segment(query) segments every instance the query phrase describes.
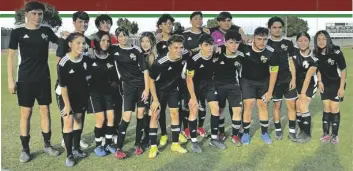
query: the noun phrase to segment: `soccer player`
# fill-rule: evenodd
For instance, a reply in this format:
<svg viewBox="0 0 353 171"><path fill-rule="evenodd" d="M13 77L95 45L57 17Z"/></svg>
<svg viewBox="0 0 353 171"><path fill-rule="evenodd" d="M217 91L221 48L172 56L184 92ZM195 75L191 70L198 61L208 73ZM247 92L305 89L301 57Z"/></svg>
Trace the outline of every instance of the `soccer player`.
<svg viewBox="0 0 353 171"><path fill-rule="evenodd" d="M339 104L343 101L345 92L346 82L346 64L344 56L342 52L339 47L333 44L330 35L324 30L322 30L317 32L314 38L314 52L315 56L319 59L318 64L318 88L321 93L321 97L324 106L322 122L323 120L323 134L320 140L324 143L331 141L332 144L337 144L339 141L338 137L338 133L340 122L340 111ZM332 133L330 138L329 131L332 123Z"/></svg>
<svg viewBox="0 0 353 171"><path fill-rule="evenodd" d="M98 15L95 20L95 25L98 30L108 32L109 34L112 24L113 26L113 21L111 17L109 15L105 14L100 14L102 15ZM118 44L118 42L117 38L114 34L110 34L110 36L111 40L110 40L112 45L114 45Z"/></svg>
<svg viewBox="0 0 353 171"><path fill-rule="evenodd" d="M267 129L269 124L268 119L268 102L271 100L275 83L277 78L277 73L279 69L278 65L279 65L278 56L272 47L265 45L267 44L268 36L269 32L267 28L261 27L255 28L254 34L253 41L252 45L240 45L239 50L244 53L244 58L239 58L242 65L241 76L241 80L240 82L242 93L244 108L243 121L242 125L244 129L244 133L241 139L242 144L250 144L250 133L249 135L250 127L251 115L253 107L255 103L257 104L262 135L261 138L267 145L273 143L267 131Z"/></svg>
<svg viewBox="0 0 353 171"><path fill-rule="evenodd" d="M295 107L298 94L296 88L296 72L292 57L293 56L294 48L293 42L291 40L281 36L282 30L284 23L282 19L278 17L271 17L268 22L268 28L270 31L270 38L267 43L279 54L279 68L278 75L276 83L273 94L273 99L272 99L274 103L273 108L273 114L276 131L276 135L275 137L279 140L283 139L283 133L281 128L280 117L281 106L283 96L286 100L287 108L288 112L289 126L289 133L288 138L293 141L297 140L295 131L296 121L296 111Z"/></svg>
<svg viewBox="0 0 353 171"><path fill-rule="evenodd" d="M226 105L226 101L227 99L232 110L231 116L232 118L232 142L237 146L242 146L239 137L239 132L241 125L241 114L242 100L240 87L239 82L239 71L241 66L240 63L239 58L244 58L244 54L237 49L242 41L241 35L238 31L230 30L225 34L225 45L221 45L224 50L219 56L216 62L217 66L214 72L214 77L216 88L219 98L219 103L220 113L223 112Z"/></svg>
<svg viewBox="0 0 353 171"><path fill-rule="evenodd" d="M190 55L187 50L185 50L183 45L184 37L180 35L172 35L168 41L168 53L163 56L157 58L154 62L150 69L150 89L152 97L151 113L150 134L150 139L151 145L149 153L149 158L155 158L158 152L157 141L157 126L158 114L160 110L165 110L167 105L168 105L171 117L172 142L171 150L175 152L182 153L187 153L187 150L180 146L178 142L178 136L180 135L179 118L179 104L180 99L179 95L179 81L181 78L183 67L182 61L187 59Z"/></svg>
<svg viewBox="0 0 353 171"><path fill-rule="evenodd" d="M312 98L315 96L317 88L317 80L316 76L317 64L318 59L313 55L313 51L309 48L310 38L309 34L305 32L302 32L297 35L297 41L298 49L296 48L293 55L293 59L296 69L296 88L300 95L296 102L297 122L300 128L300 132L297 138L297 142L301 143L305 143L311 140L311 115L309 110L309 106Z"/></svg>
<svg viewBox="0 0 353 171"><path fill-rule="evenodd" d="M84 115L87 108L88 96L89 92L88 85L88 80L90 77L88 69L90 62L88 57L84 55L85 46L86 42L83 34L76 32L69 35L67 39L70 49L66 56L61 59L58 64L57 70L59 79L59 84L61 96L58 100L58 103L63 122L63 136L67 153L66 163L65 161L66 166L71 167L75 165L74 158L81 157L85 157L88 155L80 150L80 144L81 134L77 133L80 129L82 134L82 116ZM72 146L75 149L72 152Z"/></svg>
<svg viewBox="0 0 353 171"><path fill-rule="evenodd" d="M189 106L190 110L189 122L192 145L192 151L197 153L201 153L202 151L197 141L196 132L197 124L197 120L196 120L199 108L198 105L199 98L202 93L204 97L205 96L211 111L211 138L210 145L215 147L219 149L225 149L226 147L222 142L217 139L219 116L218 93L216 90L215 83L213 79L215 64L217 57L214 53L214 46L212 36L205 34L201 36L199 42L200 52L193 56L187 63L187 76L186 80L188 89L190 94Z"/></svg>
<svg viewBox="0 0 353 171"><path fill-rule="evenodd" d="M135 46L128 45L129 34L128 30L124 28L117 28L115 33L118 38L119 45L111 47L110 54L114 55L115 61L117 68L118 76L119 74L123 83L123 91L124 111L121 122L119 126L118 135L117 150L115 155L118 159L122 159L126 157L126 154L122 150L125 138L126 131L131 119L132 112L136 111L135 110L135 106L137 106L137 124L136 128L135 151L135 155L140 155L144 152L141 147L141 139L143 134L144 124L143 119L145 107L145 103L148 99L149 93L148 80L149 76L146 62L139 47Z"/></svg>
<svg viewBox="0 0 353 171"><path fill-rule="evenodd" d="M75 30L74 32L84 34L88 27L89 20L89 16L86 12L82 11L78 11L74 13L72 17ZM56 56L57 56L56 60L58 64L61 58L65 57L67 52L69 51L68 41L66 39L67 36L62 36L58 41L58 47L56 51ZM86 41L84 53L87 53L89 48L90 42L91 42L89 38L85 37L85 41ZM89 145L82 140L80 142L80 146L83 148L87 148ZM83 129L85 119L85 115L82 115L82 129ZM55 87L55 89L60 89L59 85L59 81L58 78ZM56 97L57 101L60 97L61 99L61 94L56 93ZM65 149L65 143L63 138L61 144ZM63 121L61 117L61 125L63 129ZM80 129L81 133L82 135L82 130L81 131Z"/></svg>
<svg viewBox="0 0 353 171"><path fill-rule="evenodd" d="M200 37L204 34L206 34L202 29L203 20L203 16L202 12L198 11L194 11L190 16L190 22L192 26L192 28L191 29L184 32L183 35L185 39L184 44L184 48L195 53L197 53L200 49L199 45L199 41ZM180 116L183 122L184 128L183 135L188 139L190 139L190 131L188 127L188 117L189 113L188 104L189 96L186 85L185 86L185 81L183 81L184 92L182 95L183 102L182 105L182 109L180 112ZM200 97L198 98L199 102L199 107L198 116L199 116L197 132L200 136L205 137L207 133L203 127L204 121L206 117L205 102L205 97L203 97L203 94L200 94Z"/></svg>
<svg viewBox="0 0 353 171"><path fill-rule="evenodd" d="M21 113L20 120L20 136L22 147L22 151L20 157L20 162L27 162L31 159L29 143L30 141L30 136L29 132L30 128L30 120L35 100L38 102L40 111L41 125L42 134L44 139L44 152L52 156L58 156L60 152L51 146L51 123L49 107L52 101L51 96L51 81L48 63L48 53L49 41L57 44L58 38L51 29L52 28L41 26L45 9L45 7L41 2L31 1L26 4L24 9L27 20L24 27L14 29L11 33L9 45L8 60L7 66L8 68L8 86L10 93L17 95ZM17 49L19 52L19 62L17 78L15 83L13 72L13 59Z"/></svg>
<svg viewBox="0 0 353 171"><path fill-rule="evenodd" d="M117 149L112 146L112 139L113 135L116 131L114 127L114 117L113 100L112 93L116 91L113 87L119 86L119 80L117 74L114 60L113 56L108 54L108 50L110 46L110 41L111 39L108 32L99 31L93 35L91 45L94 51L91 64L88 66L88 70L91 75L90 84L89 89L90 87L90 103L92 111L95 115L96 122L94 131L96 144L95 152L97 156L104 156L109 153L115 153ZM105 136L105 145L102 145L102 138L100 138ZM105 128L103 127L105 119L107 122L107 127Z"/></svg>

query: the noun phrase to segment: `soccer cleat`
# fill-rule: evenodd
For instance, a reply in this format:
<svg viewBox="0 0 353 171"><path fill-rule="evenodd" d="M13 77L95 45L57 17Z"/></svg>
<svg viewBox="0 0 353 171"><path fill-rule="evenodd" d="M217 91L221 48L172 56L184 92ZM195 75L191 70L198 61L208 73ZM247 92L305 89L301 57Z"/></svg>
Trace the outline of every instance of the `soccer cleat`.
<svg viewBox="0 0 353 171"><path fill-rule="evenodd" d="M115 154L115 157L119 159L125 159L127 157L126 153L125 153L119 149L118 148Z"/></svg>
<svg viewBox="0 0 353 171"><path fill-rule="evenodd" d="M295 133L289 133L288 138L289 139L294 142L297 142L298 138L296 137Z"/></svg>
<svg viewBox="0 0 353 171"><path fill-rule="evenodd" d="M322 135L320 139L322 142L322 143L326 143L330 141L330 136L327 134L323 134L325 135Z"/></svg>
<svg viewBox="0 0 353 171"><path fill-rule="evenodd" d="M116 135L114 135L112 139L114 144L117 144L118 136Z"/></svg>
<svg viewBox="0 0 353 171"><path fill-rule="evenodd" d="M157 155L159 153L158 148L156 145L152 145L149 151L149 157L150 159L154 159Z"/></svg>
<svg viewBox="0 0 353 171"><path fill-rule="evenodd" d="M65 163L66 166L68 167L72 167L76 164L75 163L73 155L71 155L67 157Z"/></svg>
<svg viewBox="0 0 353 171"><path fill-rule="evenodd" d="M47 147L46 146L43 150L43 151L51 156L57 156L61 153L59 151L55 149L51 146Z"/></svg>
<svg viewBox="0 0 353 171"><path fill-rule="evenodd" d="M267 144L272 144L272 141L269 135L267 134L269 133L266 133L261 135L261 139Z"/></svg>
<svg viewBox="0 0 353 171"><path fill-rule="evenodd" d="M87 154L79 149L80 150L73 150L73 151L72 154L73 152L73 157L76 158L83 158L87 157Z"/></svg>
<svg viewBox="0 0 353 171"><path fill-rule="evenodd" d="M191 148L192 152L197 153L202 153L202 150L198 142L192 142Z"/></svg>
<svg viewBox="0 0 353 171"><path fill-rule="evenodd" d="M305 134L301 134L303 135L299 138L297 140L298 143L306 143L310 141L311 140L311 136L308 135L304 133Z"/></svg>
<svg viewBox="0 0 353 171"><path fill-rule="evenodd" d="M144 153L143 152L143 151L141 147L139 146L135 146L134 149L135 147L135 152L136 156L138 156Z"/></svg>
<svg viewBox="0 0 353 171"><path fill-rule="evenodd" d="M220 140L216 139L211 139L210 142L210 146L212 146L222 150L226 149L226 145Z"/></svg>
<svg viewBox="0 0 353 171"><path fill-rule="evenodd" d="M300 131L297 135L298 140L299 139L304 136L305 136L305 132L301 130Z"/></svg>
<svg viewBox="0 0 353 171"><path fill-rule="evenodd" d="M241 143L244 144L250 144L250 134L248 133L244 133L241 139Z"/></svg>
<svg viewBox="0 0 353 171"><path fill-rule="evenodd" d="M19 159L21 163L25 163L31 160L31 158L29 150L27 152L26 150L22 150L21 152L20 159Z"/></svg>
<svg viewBox="0 0 353 171"><path fill-rule="evenodd" d="M165 146L167 144L168 140L168 136L166 135L162 135L160 139L159 145L160 143L161 146Z"/></svg>
<svg viewBox="0 0 353 171"><path fill-rule="evenodd" d="M183 132L183 136L184 135L186 139L191 139L190 134L190 132L189 128L185 128Z"/></svg>
<svg viewBox="0 0 353 171"><path fill-rule="evenodd" d="M181 146L181 145L177 143L173 143L171 147L171 150L174 152L183 153L187 153L187 150Z"/></svg>
<svg viewBox="0 0 353 171"><path fill-rule="evenodd" d="M97 156L102 157L107 155L108 154L106 150L105 150L103 146L100 146L96 147L94 151Z"/></svg>
<svg viewBox="0 0 353 171"><path fill-rule="evenodd" d="M197 133L202 137L206 137L207 135L207 133L204 128L200 127L197 129Z"/></svg>
<svg viewBox="0 0 353 171"><path fill-rule="evenodd" d="M179 143L183 144L184 143L188 142L188 141L181 132L179 135Z"/></svg>
<svg viewBox="0 0 353 171"><path fill-rule="evenodd" d="M275 139L276 138L278 140L282 140L283 138L283 131L276 131Z"/></svg>
<svg viewBox="0 0 353 171"><path fill-rule="evenodd" d="M107 149L105 150L111 153L115 153L116 152L116 148L111 145L107 145L105 149Z"/></svg>
<svg viewBox="0 0 353 171"><path fill-rule="evenodd" d="M332 134L331 137L331 143L335 145L339 143L339 139L337 135Z"/></svg>
<svg viewBox="0 0 353 171"><path fill-rule="evenodd" d="M89 147L89 144L88 144L82 140L80 142L80 147L83 149L85 149Z"/></svg>
<svg viewBox="0 0 353 171"><path fill-rule="evenodd" d="M232 138L232 142L238 147L240 147L242 145L240 141L239 137L234 135Z"/></svg>
<svg viewBox="0 0 353 171"><path fill-rule="evenodd" d="M225 141L227 137L225 133L219 133L218 135L218 139L223 142Z"/></svg>

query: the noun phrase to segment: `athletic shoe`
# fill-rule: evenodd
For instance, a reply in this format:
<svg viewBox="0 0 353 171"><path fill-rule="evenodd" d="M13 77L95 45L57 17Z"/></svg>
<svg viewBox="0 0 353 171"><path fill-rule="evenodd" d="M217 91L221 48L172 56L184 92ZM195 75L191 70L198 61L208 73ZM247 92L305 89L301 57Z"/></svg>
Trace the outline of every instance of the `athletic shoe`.
<svg viewBox="0 0 353 171"><path fill-rule="evenodd" d="M337 135L332 134L331 137L331 143L335 145L339 143L339 139Z"/></svg>
<svg viewBox="0 0 353 171"><path fill-rule="evenodd" d="M135 152L136 156L138 156L144 153L143 152L143 151L141 147L139 146L135 146L134 149L135 147Z"/></svg>
<svg viewBox="0 0 353 171"><path fill-rule="evenodd" d="M218 135L218 139L223 142L225 141L227 137L225 133L219 133Z"/></svg>
<svg viewBox="0 0 353 171"><path fill-rule="evenodd" d="M297 140L298 143L306 143L310 141L311 140L311 136L308 135L304 133L305 134L301 134L303 135L299 138Z"/></svg>
<svg viewBox="0 0 353 171"><path fill-rule="evenodd" d="M157 155L159 153L158 148L156 145L152 145L149 151L149 157L150 159L154 159Z"/></svg>
<svg viewBox="0 0 353 171"><path fill-rule="evenodd" d="M162 135L160 139L159 145L160 143L161 146L165 146L167 144L168 140L168 136L166 135Z"/></svg>
<svg viewBox="0 0 353 171"><path fill-rule="evenodd" d="M327 134L323 134L325 135L322 135L320 139L322 142L322 143L326 143L330 141L330 136Z"/></svg>
<svg viewBox="0 0 353 171"><path fill-rule="evenodd" d="M192 142L191 148L192 152L198 153L202 153L202 150L198 142Z"/></svg>
<svg viewBox="0 0 353 171"><path fill-rule="evenodd" d="M182 144L188 142L188 141L181 132L179 135L179 142Z"/></svg>
<svg viewBox="0 0 353 171"><path fill-rule="evenodd" d="M207 135L207 133L204 128L200 127L197 129L197 133L202 137L206 137Z"/></svg>
<svg viewBox="0 0 353 171"><path fill-rule="evenodd" d="M106 150L105 150L103 146L100 146L96 147L94 151L97 156L102 157L107 155L108 154Z"/></svg>
<svg viewBox="0 0 353 171"><path fill-rule="evenodd" d="M174 152L183 153L187 153L187 150L184 148L178 143L173 143L171 147L171 150Z"/></svg>
<svg viewBox="0 0 353 171"><path fill-rule="evenodd" d="M298 139L295 134L296 133L289 133L288 138L289 139L294 142L297 142L298 140Z"/></svg>
<svg viewBox="0 0 353 171"><path fill-rule="evenodd" d="M68 167L72 167L76 164L75 163L73 155L71 155L67 157L65 163L66 166Z"/></svg>
<svg viewBox="0 0 353 171"><path fill-rule="evenodd" d="M46 146L43 150L43 151L51 156L57 156L61 153L59 151L55 149L51 146L47 147Z"/></svg>
<svg viewBox="0 0 353 171"><path fill-rule="evenodd" d="M210 146L212 146L222 150L226 149L226 145L220 140L216 139L211 139L210 142Z"/></svg>
<svg viewBox="0 0 353 171"><path fill-rule="evenodd" d="M80 147L83 149L85 149L89 147L89 144L88 144L82 140L80 142Z"/></svg>
<svg viewBox="0 0 353 171"><path fill-rule="evenodd" d="M233 137L232 135L232 141L236 146L240 147L242 145L240 141L239 137L234 135Z"/></svg>
<svg viewBox="0 0 353 171"><path fill-rule="evenodd" d="M115 153L116 152L116 148L111 145L107 145L105 149L107 149L105 150L111 153Z"/></svg>
<svg viewBox="0 0 353 171"><path fill-rule="evenodd" d="M79 149L80 150L74 150L72 151L74 159L75 158L83 158L87 157L87 154Z"/></svg>
<svg viewBox="0 0 353 171"><path fill-rule="evenodd" d="M244 144L250 144L250 134L248 133L244 133L241 139L241 143Z"/></svg>
<svg viewBox="0 0 353 171"><path fill-rule="evenodd" d="M29 150L27 152L26 150L22 150L21 152L20 159L19 159L21 163L25 163L31 160L31 158Z"/></svg>
<svg viewBox="0 0 353 171"><path fill-rule="evenodd" d="M266 133L261 135L261 139L267 144L272 144L272 141L269 135L267 134L269 133Z"/></svg>
<svg viewBox="0 0 353 171"><path fill-rule="evenodd" d="M185 128L183 132L183 136L184 135L186 139L191 139L190 134L190 132L189 128Z"/></svg>
<svg viewBox="0 0 353 171"><path fill-rule="evenodd" d="M305 136L305 132L301 130L300 131L297 135L297 139L299 139L304 136Z"/></svg>
<svg viewBox="0 0 353 171"><path fill-rule="evenodd" d="M115 154L115 157L119 159L125 159L127 157L126 153L125 153L119 149L118 148Z"/></svg>
<svg viewBox="0 0 353 171"><path fill-rule="evenodd" d="M283 138L283 131L276 131L275 139L276 138L278 140L282 140Z"/></svg>

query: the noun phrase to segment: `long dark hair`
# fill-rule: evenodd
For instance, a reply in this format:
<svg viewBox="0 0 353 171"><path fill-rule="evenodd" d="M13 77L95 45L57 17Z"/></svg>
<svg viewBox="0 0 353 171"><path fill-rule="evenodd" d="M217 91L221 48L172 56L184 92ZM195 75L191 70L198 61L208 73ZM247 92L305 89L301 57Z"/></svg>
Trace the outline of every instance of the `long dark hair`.
<svg viewBox="0 0 353 171"><path fill-rule="evenodd" d="M143 32L141 35L140 39L140 43L141 43L143 38L146 37L149 39L151 45L151 49L147 52L147 62L150 67L153 63L158 54L157 52L156 43L156 39L153 33L151 32Z"/></svg>
<svg viewBox="0 0 353 171"><path fill-rule="evenodd" d="M341 48L338 46L334 45L330 36L328 32L324 30L322 30L318 31L315 35L314 40L314 53L316 56L321 54L323 50L322 48L319 48L317 44L318 44L317 39L320 34L323 34L326 38L326 42L325 53L326 55L334 53L335 50L339 50Z"/></svg>
<svg viewBox="0 0 353 171"><path fill-rule="evenodd" d="M98 32L94 34L91 40L91 48L95 50L99 53L102 51L103 51L100 45L101 40L103 36L107 35L109 39L110 42L110 34L108 32L102 31L98 31Z"/></svg>

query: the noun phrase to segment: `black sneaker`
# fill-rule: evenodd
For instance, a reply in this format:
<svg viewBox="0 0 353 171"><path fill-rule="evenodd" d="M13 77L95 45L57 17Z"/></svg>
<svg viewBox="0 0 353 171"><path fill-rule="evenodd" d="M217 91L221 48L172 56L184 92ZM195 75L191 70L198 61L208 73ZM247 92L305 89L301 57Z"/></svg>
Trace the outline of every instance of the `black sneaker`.
<svg viewBox="0 0 353 171"><path fill-rule="evenodd" d="M222 142L220 142L222 141L217 139L213 139L211 140L210 141L210 145L217 148L222 150L226 149L226 145Z"/></svg>
<svg viewBox="0 0 353 171"><path fill-rule="evenodd" d="M66 166L68 167L72 167L76 164L75 163L73 155L71 155L67 157L65 163Z"/></svg>
<svg viewBox="0 0 353 171"><path fill-rule="evenodd" d="M19 159L21 163L25 163L31 160L31 158L30 151L28 150L22 150L21 152L20 159Z"/></svg>
<svg viewBox="0 0 353 171"><path fill-rule="evenodd" d="M198 153L202 153L202 150L198 142L192 142L191 148L192 152Z"/></svg>
<svg viewBox="0 0 353 171"><path fill-rule="evenodd" d="M79 149L77 150L73 150L73 157L76 158L83 158L87 157L87 154Z"/></svg>
<svg viewBox="0 0 353 171"><path fill-rule="evenodd" d="M283 131L276 131L275 139L276 138L278 140L282 140L283 138Z"/></svg>
<svg viewBox="0 0 353 171"><path fill-rule="evenodd" d="M297 138L295 134L296 133L289 133L288 138L289 139L294 142L297 142Z"/></svg>
<svg viewBox="0 0 353 171"><path fill-rule="evenodd" d="M297 142L300 143L306 143L310 141L311 140L311 136L307 134L303 133L301 137L297 139Z"/></svg>
<svg viewBox="0 0 353 171"><path fill-rule="evenodd" d="M43 150L43 151L51 156L59 156L60 152L52 147L53 146L48 146L50 147L45 147Z"/></svg>

